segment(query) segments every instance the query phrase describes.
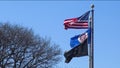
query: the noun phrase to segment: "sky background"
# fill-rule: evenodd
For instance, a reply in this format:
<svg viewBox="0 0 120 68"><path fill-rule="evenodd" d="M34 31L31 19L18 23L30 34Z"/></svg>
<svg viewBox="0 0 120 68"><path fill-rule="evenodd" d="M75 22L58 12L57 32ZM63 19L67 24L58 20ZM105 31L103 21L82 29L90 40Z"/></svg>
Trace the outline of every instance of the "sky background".
<svg viewBox="0 0 120 68"><path fill-rule="evenodd" d="M90 9L90 5L93 4L95 5L94 24L94 64L95 68L120 68L120 35L120 1L0 1L0 22L3 23L9 22L11 24L15 24L23 26L28 28L32 28L35 34L37 34L41 36L42 37L46 37L51 38L52 42L60 45L60 47L62 50L63 51L71 49L70 44L69 46L70 40L70 38L76 35L86 31L87 30L71 29L65 30L63 24L64 19L76 17L80 16ZM87 56L85 57L73 58L70 63L67 64L64 62L65 60L64 56L62 56L62 61L54 67L59 68L89 68L89 57Z"/></svg>

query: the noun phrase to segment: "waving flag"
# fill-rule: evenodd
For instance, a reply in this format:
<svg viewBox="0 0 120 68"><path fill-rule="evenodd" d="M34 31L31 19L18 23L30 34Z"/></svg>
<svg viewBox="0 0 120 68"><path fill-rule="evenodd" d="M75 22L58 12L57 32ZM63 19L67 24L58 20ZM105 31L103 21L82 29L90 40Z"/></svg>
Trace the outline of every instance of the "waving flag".
<svg viewBox="0 0 120 68"><path fill-rule="evenodd" d="M90 35L91 37L90 33L91 35L90 31L91 33L90 29L90 27L85 33L81 34L75 36L70 39L70 46L73 48L81 44L87 39L88 39L88 44L90 44Z"/></svg>
<svg viewBox="0 0 120 68"><path fill-rule="evenodd" d="M83 43L79 45L68 51L64 53L65 61L67 63L69 63L72 59L74 57L78 57L87 56L88 55L88 51L87 38Z"/></svg>
<svg viewBox="0 0 120 68"><path fill-rule="evenodd" d="M64 25L65 29L71 28L76 29L87 29L88 27L88 22L90 11L87 12L81 16L80 17L68 19L64 20Z"/></svg>

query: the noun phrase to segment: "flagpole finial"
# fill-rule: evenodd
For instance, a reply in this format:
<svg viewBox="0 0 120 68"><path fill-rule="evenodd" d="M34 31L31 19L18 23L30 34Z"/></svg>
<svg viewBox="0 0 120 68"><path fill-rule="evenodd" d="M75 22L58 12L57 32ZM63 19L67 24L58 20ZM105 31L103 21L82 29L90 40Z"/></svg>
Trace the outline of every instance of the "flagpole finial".
<svg viewBox="0 0 120 68"><path fill-rule="evenodd" d="M94 4L91 4L91 8L93 9L94 8Z"/></svg>

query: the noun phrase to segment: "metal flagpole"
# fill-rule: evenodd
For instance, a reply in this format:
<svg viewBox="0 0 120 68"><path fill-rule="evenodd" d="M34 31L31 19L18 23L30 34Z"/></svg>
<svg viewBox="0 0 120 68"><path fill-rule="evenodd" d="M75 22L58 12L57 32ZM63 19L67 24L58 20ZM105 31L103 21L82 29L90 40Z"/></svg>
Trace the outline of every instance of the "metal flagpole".
<svg viewBox="0 0 120 68"><path fill-rule="evenodd" d="M91 12L92 12L91 15L92 15L90 19L90 23L91 33L91 40L90 47L89 52L90 50L89 54L90 52L89 57L89 68L94 68L94 5L92 3L91 8L92 9Z"/></svg>

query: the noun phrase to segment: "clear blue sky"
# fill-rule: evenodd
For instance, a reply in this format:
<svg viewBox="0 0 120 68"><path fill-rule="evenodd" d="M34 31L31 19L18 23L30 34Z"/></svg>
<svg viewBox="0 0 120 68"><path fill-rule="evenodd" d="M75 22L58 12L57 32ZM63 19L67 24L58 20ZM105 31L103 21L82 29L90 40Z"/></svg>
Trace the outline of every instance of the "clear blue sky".
<svg viewBox="0 0 120 68"><path fill-rule="evenodd" d="M46 37L51 38L52 42L59 44L63 52L66 50L67 50L71 49L69 43L71 37L77 34L84 32L86 30L73 30L75 29L68 30L64 30L63 21L67 18L77 17L81 15L87 11L90 10L90 5L93 4L95 5L95 18L94 16L95 22L94 26L95 31L94 38L94 49L95 47L94 55L95 53L94 58L95 62L94 64L95 68L120 68L120 25L120 1L0 1L0 22L8 22L12 24L16 24L21 25L25 27L32 28L35 33L43 37ZM74 58L72 60L69 64L64 63L64 58L62 55L62 61L55 67L58 68L88 68L89 66L89 59L88 57L84 57Z"/></svg>

